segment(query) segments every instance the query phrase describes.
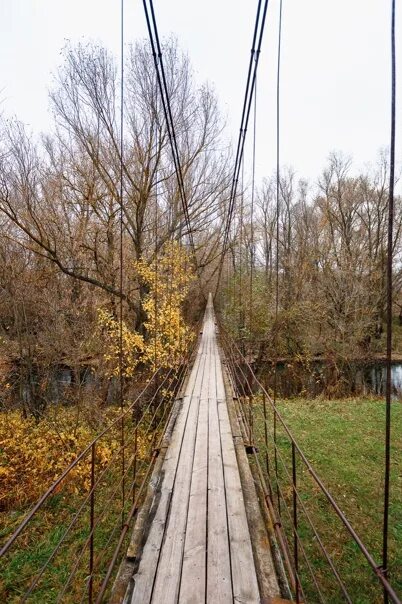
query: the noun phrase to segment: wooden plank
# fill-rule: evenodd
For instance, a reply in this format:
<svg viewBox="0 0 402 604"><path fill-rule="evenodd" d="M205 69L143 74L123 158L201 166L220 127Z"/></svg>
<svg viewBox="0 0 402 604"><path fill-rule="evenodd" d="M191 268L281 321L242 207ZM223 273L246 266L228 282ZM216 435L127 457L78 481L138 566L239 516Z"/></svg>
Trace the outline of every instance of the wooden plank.
<svg viewBox="0 0 402 604"><path fill-rule="evenodd" d="M155 514L146 543L143 550L138 570L134 578L134 587L131 602L137 604L145 604L151 601L152 590L158 562L172 497L180 453L191 407L194 400L191 395L195 387L197 379L204 369L206 357L199 354L195 361L183 401L183 405L179 415L172 435L172 439L167 452L162 469L163 482L160 489L159 501L155 501L156 510L151 509L151 515ZM200 352L203 348L204 343L200 342Z"/></svg>
<svg viewBox="0 0 402 604"><path fill-rule="evenodd" d="M218 401L218 411L220 427L227 508L228 525L234 602L245 604L257 604L260 600L259 591L248 524L236 456L227 407L226 399ZM221 372L220 362L217 358L217 381Z"/></svg>
<svg viewBox="0 0 402 604"><path fill-rule="evenodd" d="M225 494L218 416L216 398L210 398L209 403L209 424L208 471L208 543L207 566L207 602L223 604L233 602L227 520Z"/></svg>
<svg viewBox="0 0 402 604"><path fill-rule="evenodd" d="M179 602L185 604L200 604L205 602L206 580L207 521L208 453L208 399L203 398L200 402L195 454L194 459L187 523L180 591Z"/></svg>
<svg viewBox="0 0 402 604"><path fill-rule="evenodd" d="M209 316L211 309L207 309L203 332L207 340L207 358L203 381L200 390L200 407L198 421L196 443L191 481L191 486L186 531L179 601L183 603L194 604L205 602L206 582L207 521L208 457L208 398L210 386L210 375L213 369L211 329Z"/></svg>
<svg viewBox="0 0 402 604"><path fill-rule="evenodd" d="M142 553L138 570L134 578L135 583L132 598L132 603L145 603L150 602L154 577L156 572L158 560L173 490L174 482L181 444L187 419L191 398L186 396L183 400L183 408L178 420L172 436L172 440L164 461L162 473L163 478L163 482L160 489L160 497L159 501L155 501L151 509L150 515L155 513L147 540ZM158 505L155 512L154 505Z"/></svg>
<svg viewBox="0 0 402 604"><path fill-rule="evenodd" d="M206 341L205 336L202 336L200 342L197 352L193 367L187 385L185 394L190 396L193 392L194 388L196 379L199 374L200 366L203 356L205 352Z"/></svg>
<svg viewBox="0 0 402 604"><path fill-rule="evenodd" d="M192 471L194 458L199 408L199 396L205 376L205 369L208 359L207 354L203 354L203 372L197 375L191 399L191 406L177 469L177 474L172 497L171 506L156 574L154 587L151 601L157 604L174 604L178 601L184 547L184 543L189 501ZM208 339L204 333L203 340L205 351L205 342L208 346Z"/></svg>
<svg viewBox="0 0 402 604"><path fill-rule="evenodd" d="M260 601L260 597L248 524L236 455L226 401L226 396L219 350L216 344L215 365L215 379L218 401L217 405L219 421L222 452L222 457L225 486L230 552L232 578L233 600L243 604L256 604Z"/></svg>
<svg viewBox="0 0 402 604"><path fill-rule="evenodd" d="M223 376L221 361L218 346L217 349L217 354L215 358L216 380L216 385L217 399L220 400L226 399L226 395L224 383Z"/></svg>

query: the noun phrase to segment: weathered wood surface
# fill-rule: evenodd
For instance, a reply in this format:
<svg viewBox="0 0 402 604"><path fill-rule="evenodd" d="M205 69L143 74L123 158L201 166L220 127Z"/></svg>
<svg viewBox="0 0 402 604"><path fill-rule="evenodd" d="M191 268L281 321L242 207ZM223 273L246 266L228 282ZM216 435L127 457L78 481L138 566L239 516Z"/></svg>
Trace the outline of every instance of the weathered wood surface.
<svg viewBox="0 0 402 604"><path fill-rule="evenodd" d="M202 335L196 358L162 469L162 485L159 498L153 509L154 516L134 580L134 587L131 604L159 604L192 603L225 604L231 602L258 603L260 599L251 543L236 457L226 403L221 361L216 340L214 313L211 296L206 309Z"/></svg>

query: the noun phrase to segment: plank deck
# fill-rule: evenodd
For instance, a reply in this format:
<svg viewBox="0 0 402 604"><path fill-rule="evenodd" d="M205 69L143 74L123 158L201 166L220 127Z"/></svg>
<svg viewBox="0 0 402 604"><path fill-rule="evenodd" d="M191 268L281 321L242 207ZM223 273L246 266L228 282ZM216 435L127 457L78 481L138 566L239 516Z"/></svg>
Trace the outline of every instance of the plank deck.
<svg viewBox="0 0 402 604"><path fill-rule="evenodd" d="M215 321L211 295L205 313L202 336L169 447L162 466L160 495L151 510L153 519L134 580L131 604L202 604L225 604L231 602L255 604L260 601L255 567L235 450L226 402L221 361L216 339Z"/></svg>

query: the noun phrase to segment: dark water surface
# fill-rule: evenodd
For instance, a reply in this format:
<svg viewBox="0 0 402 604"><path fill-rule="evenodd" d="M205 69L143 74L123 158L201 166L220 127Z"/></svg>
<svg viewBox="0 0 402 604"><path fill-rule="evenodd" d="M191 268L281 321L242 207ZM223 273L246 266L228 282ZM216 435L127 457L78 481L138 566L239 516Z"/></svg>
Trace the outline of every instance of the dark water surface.
<svg viewBox="0 0 402 604"><path fill-rule="evenodd" d="M357 394L378 395L385 395L386 369L385 363L376 361L360 363L358 362L334 365L323 361L313 361L308 364L298 361L290 363L278 363L277 381L279 394L285 397L298 395L315 396L322 394L330 396L345 396ZM402 398L402 363L396 361L392 366L392 383L393 397ZM269 387L273 388L273 366L262 368L260 375Z"/></svg>

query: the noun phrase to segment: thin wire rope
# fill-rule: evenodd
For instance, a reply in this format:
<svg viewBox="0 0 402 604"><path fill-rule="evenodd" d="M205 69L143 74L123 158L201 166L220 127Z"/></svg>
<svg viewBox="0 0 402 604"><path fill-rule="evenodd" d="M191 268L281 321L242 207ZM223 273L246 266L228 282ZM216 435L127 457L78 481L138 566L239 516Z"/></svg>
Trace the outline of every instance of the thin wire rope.
<svg viewBox="0 0 402 604"><path fill-rule="evenodd" d="M256 144L257 122L257 79L256 77L254 100L253 132L252 155L252 172L251 195L250 220L250 270L249 293L249 334L252 339L253 304L253 285L254 263L255 259L254 254L254 211L255 189L256 154Z"/></svg>
<svg viewBox="0 0 402 604"><path fill-rule="evenodd" d="M120 181L119 202L120 200L119 215L120 236L119 245L119 279L120 291L123 292L123 279L124 275L123 268L123 241L124 227L123 223L124 213L123 195L124 185L123 159L124 149L124 0L121 0L120 42L121 43L120 82ZM119 399L121 411L124 409L123 376L123 299L120 295L119 302ZM124 448L125 434L124 435L125 425L124 416L122 416L121 425L121 442L122 448L121 469L123 478L125 475L125 452ZM121 492L122 502L122 526L124 522L125 494L125 480L123 480Z"/></svg>
<svg viewBox="0 0 402 604"><path fill-rule="evenodd" d="M274 375L273 398L274 405L276 406L277 402L278 374L278 342L279 294L279 237L280 231L279 227L280 211L279 194L280 196L280 79L281 57L282 19L282 0L280 0L278 32L277 55L276 99L276 225L275 264L275 308L274 331ZM273 422L274 436L274 442L276 445L277 437L277 421L276 414L274 414ZM276 448L274 454L275 475L277 480L278 474L278 464ZM281 510L279 494L277 491L278 506L279 514Z"/></svg>
<svg viewBox="0 0 402 604"><path fill-rule="evenodd" d="M268 4L268 0L265 0L264 5L262 10L262 0L259 0L255 22L247 79L242 112L241 122L238 140L232 181L228 209L224 227L223 242L214 297L216 296L219 287L223 264L223 260L228 248L230 229L234 213L241 163L244 152L245 141L255 87L256 76L265 26Z"/></svg>
<svg viewBox="0 0 402 604"><path fill-rule="evenodd" d="M234 356L234 350L239 357L240 362L236 364L243 376L246 383L248 383L248 379L242 368L247 369L256 384L265 394L270 406L286 436L295 447L300 459L319 489L325 496L330 505L358 547L360 552L365 558L374 574L387 591L390 599L395 604L402 604L402 600L398 596L371 554L354 528L314 468L308 460L306 456L278 409L274 404L272 399L261 382L255 374L246 358L242 355L239 347L232 338L228 341L229 336L226 332L221 332L226 341L229 348L230 355Z"/></svg>
<svg viewBox="0 0 402 604"><path fill-rule="evenodd" d="M391 0L391 117L390 140L390 168L388 214L387 266L387 330L386 353L386 392L385 445L384 492L383 533L382 556L382 570L386 579L388 575L388 558L389 524L390 486L391 442L391 403L392 387L391 383L392 361L392 305L393 283L393 242L394 208L395 160L396 101L396 52L395 29L395 0ZM384 602L387 604L389 600L387 592L384 588Z"/></svg>
<svg viewBox="0 0 402 604"><path fill-rule="evenodd" d="M229 348L230 352L228 356L228 365L233 376L237 375L237 367L244 378L239 380L236 379L236 386L234 383L232 378L231 380L233 389L238 393L238 399L240 402L239 409L242 423L245 427L247 422L244 407L244 403L241 402L242 398L246 398L245 390L243 385L243 381L248 381L246 376L243 371L240 364L236 366L233 356L233 350L229 343ZM346 594L346 600L350 602L351 601L346 591L333 564L331 559L327 556L327 560L334 572L335 576L339 581L343 593ZM259 464L258 455L255 448L253 453L257 467L259 468L260 478L262 476ZM285 470L287 470L285 462L282 456L278 455ZM286 506L286 499L279 488L279 493ZM289 555L289 549L288 542L284 534L285 541L283 542L287 548L288 553ZM305 511L304 505L298 493L296 491L296 495ZM267 491L272 500L272 494L270 488L270 483L268 483L268 489ZM315 533L316 538L318 538L321 546L322 544L317 533ZM267 421L265 418L265 432L267 427ZM228 342L225 337L225 345L227 346ZM324 554L326 554L325 548L322 545ZM309 519L309 516L305 510L307 519ZM286 471L288 477L291 475ZM259 408L254 406L254 410ZM314 531L313 523L311 525ZM265 401L265 394L264 396L264 403ZM264 411L264 418L265 416L265 409ZM266 436L265 439L267 443Z"/></svg>
<svg viewBox="0 0 402 604"><path fill-rule="evenodd" d="M82 460L88 455L91 450L92 446L96 443L115 426L118 426L123 417L119 416L108 424L77 456L52 484L33 506L8 540L2 547L0 551L0 558L5 555L33 518L42 508L45 503L55 490L78 464ZM159 371L153 373L149 380L141 391L132 402L123 412L124 417L131 413L140 399L150 387Z"/></svg>
<svg viewBox="0 0 402 604"><path fill-rule="evenodd" d="M305 517L306 517L313 531L314 536L332 571L339 585L346 600L351 603L350 597L346 590L332 561L332 559L324 547L319 535L303 501L303 499L297 490L296 495ZM261 418L264 423L264 433L265 447L268 447L268 434L272 437L270 430L268 433L269 425L266 415L265 400L265 395L263 391L263 405L262 409L257 404L253 408L254 412L259 412ZM291 477L286 465L285 459L282 455L279 447L276 444L272 445L278 449L278 457L287 477L291 482ZM230 366L233 371L233 360ZM268 487L270 490L270 484L268 483ZM269 479L269 470L267 473ZM272 494L270 491L270 495L272 499Z"/></svg>
<svg viewBox="0 0 402 604"><path fill-rule="evenodd" d="M236 239L236 228L235 221L233 221L231 227L231 247L232 261L233 277L232 282L233 280L232 297L232 303L233 313L235 313L236 306L237 286L236 288L237 274L237 268L238 268L236 256L236 245L235 247ZM233 326L235 330L235 321Z"/></svg>
<svg viewBox="0 0 402 604"><path fill-rule="evenodd" d="M147 0L143 0L143 4L147 26L157 77L161 98L174 165L179 188L179 192L186 224L187 228L187 234L190 244L196 273L200 283L201 292L203 293L201 278L200 268L198 264L190 218L183 175L178 147L167 83L166 75L164 67L163 58L154 8L152 0L148 0L151 9L148 9Z"/></svg>
<svg viewBox="0 0 402 604"><path fill-rule="evenodd" d="M243 342L244 314L243 309L243 247L244 243L243 238L244 229L243 231L244 215L244 157L241 164L241 191L240 206L239 229L239 280L238 295L239 317L239 337L241 342Z"/></svg>
<svg viewBox="0 0 402 604"><path fill-rule="evenodd" d="M301 495L296 490L296 496L299 504L300 504L302 511L308 522L314 534L314 537L318 544L318 545L327 561L347 602L352 603L352 602L348 593L333 562L331 557L326 550L308 511ZM281 462L282 467L288 479L291 480L291 477L286 465L285 461L280 451L280 448L276 446L278 453L278 458ZM263 420L267 423L267 420Z"/></svg>
<svg viewBox="0 0 402 604"><path fill-rule="evenodd" d="M79 562L85 552L86 547L97 526L101 523L105 515L108 505L113 500L111 499L103 506L101 515L98 517L92 530L88 536L82 547L81 552L75 562L72 570L59 596L57 601L61 600L65 592L78 570ZM176 373L170 369L157 389L161 389L171 372L173 376L167 386L168 390L175 379ZM106 472L110 470L113 460L113 456L109 461L106 469L97 477L97 481L94 487L95 489L97 484L101 484L101 481ZM177 384L174 390L176 396L178 389L184 378L183 375L184 371L180 368ZM129 489L128 494L133 493L133 499L136 501L134 494L135 486L134 481ZM142 417L144 420L151 407L151 401L144 412ZM173 404L170 410L169 415L166 419L166 426L169 421L173 411ZM142 466L147 462L143 458L140 463L140 470L142 470ZM146 442L150 427L148 429L144 434L144 439ZM127 475L133 462L129 462L126 471ZM116 487L115 492L120 488L121 480ZM157 393L154 393L152 400L154 400ZM115 532L118 525L116 525L112 532ZM99 561L99 554L96 559L97 564ZM145 475L149 470L149 465L147 470L145 471ZM164 431L163 429L160 435L163 435ZM143 488L140 485L140 490ZM157 430L160 429L158 425ZM89 498L90 492L88 495L88 500ZM151 459L151 464L153 463Z"/></svg>
<svg viewBox="0 0 402 604"><path fill-rule="evenodd" d="M93 486L73 516L72 520L60 539L50 556L42 567L40 571L32 581L28 590L24 595L24 599L30 594L43 574L49 563L54 557L63 543L67 535L79 518L81 512L89 501L91 494L95 492L98 486L101 486L102 481L108 472L112 469L114 460L118 461L122 448L119 448L108 461L108 465L99 472ZM98 517L94 526L81 551L80 559L85 552L85 549L90 537L94 532L96 528L102 520L102 516ZM170 380L167 390L169 390L175 378L174 370L170 370L164 378L162 384L158 386L158 390L162 387L171 373L174 375ZM150 402L147 407L143 412L139 424L144 420L150 408ZM123 476L117 485L113 495L121 488L121 485L126 476ZM131 466L131 461L125 469L125 475L127 474ZM150 428L143 434L146 441ZM156 397L157 392L153 395L152 400ZM96 443L93 441L92 446Z"/></svg>
<svg viewBox="0 0 402 604"><path fill-rule="evenodd" d="M158 107L157 98L157 93L155 96L155 144L156 148L155 157L156 162L155 171L155 210L154 221L155 269L155 283L154 302L155 306L154 313L155 311L154 326L155 331L154 338L154 367L156 370L157 364L157 353L158 331L159 327L158 320L159 303L158 294L159 267L158 256L159 252L158 245L159 238L158 217L158 164L159 157L158 150L158 145L159 141L158 136L157 111ZM157 80L156 85L157 87Z"/></svg>
<svg viewBox="0 0 402 604"><path fill-rule="evenodd" d="M225 306L230 308L230 257L227 253L225 260L226 272L226 301Z"/></svg>
<svg viewBox="0 0 402 604"><path fill-rule="evenodd" d="M260 46L265 20L267 6L268 2L265 2L263 19L261 27L260 39L257 51L255 45L257 38L261 8L261 0L258 5L249 67L244 101L236 157L235 166L232 183L229 209L228 214L228 223L226 227L226 231L230 229L230 224L234 209L235 201L237 193L237 189L244 151L245 141L252 100L254 92L256 70L260 50Z"/></svg>

